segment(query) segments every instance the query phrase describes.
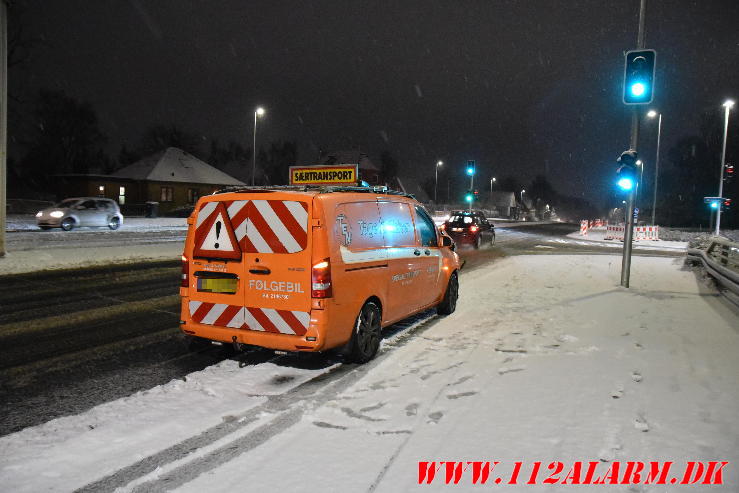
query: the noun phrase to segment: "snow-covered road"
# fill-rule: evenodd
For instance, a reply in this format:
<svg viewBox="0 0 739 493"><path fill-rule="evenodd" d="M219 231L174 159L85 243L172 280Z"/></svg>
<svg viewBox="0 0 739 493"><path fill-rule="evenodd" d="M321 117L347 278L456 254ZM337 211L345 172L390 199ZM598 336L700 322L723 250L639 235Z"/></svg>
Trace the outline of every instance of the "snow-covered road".
<svg viewBox="0 0 739 493"><path fill-rule="evenodd" d="M460 301L456 313L386 339L380 358L366 365L279 366L271 362L242 367L230 360L166 385L0 438L0 482L7 491L69 491L79 488L90 491L293 491L462 491L473 489L469 475L457 486L443 485L443 477L430 485L417 486L419 460L502 460L496 473L510 474L514 462L598 461L606 465L615 460L730 461L724 472L725 487L710 487L710 491L739 491L739 358L738 314L675 259L634 257L630 290L618 287L620 258L612 256L514 256L462 276ZM624 484L607 491L667 491L663 487L630 487ZM573 486L556 485L545 491L571 491ZM526 486L507 486L500 491L527 491Z"/></svg>

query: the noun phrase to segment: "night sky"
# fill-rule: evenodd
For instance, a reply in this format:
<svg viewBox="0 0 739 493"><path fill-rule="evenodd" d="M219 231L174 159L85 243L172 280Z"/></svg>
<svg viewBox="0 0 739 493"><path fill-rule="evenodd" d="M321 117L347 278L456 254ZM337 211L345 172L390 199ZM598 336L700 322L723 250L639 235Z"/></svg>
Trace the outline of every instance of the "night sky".
<svg viewBox="0 0 739 493"><path fill-rule="evenodd" d="M401 161L401 176L421 178L432 175L438 158L459 171L467 159L476 159L483 179L513 175L525 183L538 174L546 174L558 191L601 201L615 169L614 159L628 147L630 112L621 102L624 50L635 49L639 0L502 1L426 0L366 1L332 0L321 1L37 0L16 2L23 6L26 34L44 39L24 65L10 73L11 90L29 102L40 88L59 89L94 106L109 141L110 155L116 157L122 143L134 148L143 130L155 124L172 124L222 142L233 139L250 148L254 107L262 104L268 112L259 127L259 141L294 140L299 144L301 164L313 162L321 149L362 149L378 162L380 151L389 150ZM712 111L722 119L721 103L728 97L739 99L739 1L648 0L646 47L658 50L655 106L663 111L663 152L680 136L698 133L701 112ZM645 124L640 149L649 173L655 150L656 124Z"/></svg>

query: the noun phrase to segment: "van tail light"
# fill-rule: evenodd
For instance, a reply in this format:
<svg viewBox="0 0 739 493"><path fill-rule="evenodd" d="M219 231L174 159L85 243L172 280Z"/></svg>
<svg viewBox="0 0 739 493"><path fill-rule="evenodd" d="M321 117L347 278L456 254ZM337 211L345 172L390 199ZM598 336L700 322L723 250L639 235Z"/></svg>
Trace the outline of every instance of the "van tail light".
<svg viewBox="0 0 739 493"><path fill-rule="evenodd" d="M189 287L189 263L187 257L181 256L181 262L181 287L185 288Z"/></svg>
<svg viewBox="0 0 739 493"><path fill-rule="evenodd" d="M327 258L313 265L312 270L312 285L311 294L312 298L328 298L332 297L331 276L330 260Z"/></svg>
<svg viewBox="0 0 739 493"><path fill-rule="evenodd" d="M477 232L479 229L479 227L475 225L471 225L473 226L470 226L470 231L473 232Z"/></svg>

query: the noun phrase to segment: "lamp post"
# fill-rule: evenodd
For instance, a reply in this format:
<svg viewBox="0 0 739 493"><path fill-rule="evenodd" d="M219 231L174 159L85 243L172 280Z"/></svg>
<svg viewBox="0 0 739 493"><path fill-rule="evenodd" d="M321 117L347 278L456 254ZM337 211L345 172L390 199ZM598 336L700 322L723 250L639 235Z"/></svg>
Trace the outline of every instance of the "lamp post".
<svg viewBox="0 0 739 493"><path fill-rule="evenodd" d="M725 115L724 130L720 172L719 190L718 197L723 197L723 185L725 162L727 137L729 117L729 113L734 104L733 100L728 100L723 103L725 110ZM720 229L721 209L722 204L719 204L717 211L716 225L715 230L715 235L719 237Z"/></svg>
<svg viewBox="0 0 739 493"><path fill-rule="evenodd" d="M490 181L490 198L492 201L493 183L496 182L496 178L494 177L492 177Z"/></svg>
<svg viewBox="0 0 739 493"><path fill-rule="evenodd" d="M434 198L434 202L436 205L437 201L437 197L438 179L438 170L443 164L444 163L440 160L436 163L435 170L435 179Z"/></svg>
<svg viewBox="0 0 739 493"><path fill-rule="evenodd" d="M650 110L646 115L650 118L658 117L657 146L655 164L655 172L653 196L653 202L651 224L656 225L656 207L658 184L659 168L660 150L661 134L662 114L654 110Z"/></svg>
<svg viewBox="0 0 739 493"><path fill-rule="evenodd" d="M525 193L525 189L522 189L520 193L521 205L521 212L523 213L524 208L523 195Z"/></svg>
<svg viewBox="0 0 739 493"><path fill-rule="evenodd" d="M253 144L253 161L251 181L251 185L254 186L255 182L256 154L257 156L256 144L257 122L257 118L262 116L265 114L265 110L261 107L257 107L254 113L254 121Z"/></svg>

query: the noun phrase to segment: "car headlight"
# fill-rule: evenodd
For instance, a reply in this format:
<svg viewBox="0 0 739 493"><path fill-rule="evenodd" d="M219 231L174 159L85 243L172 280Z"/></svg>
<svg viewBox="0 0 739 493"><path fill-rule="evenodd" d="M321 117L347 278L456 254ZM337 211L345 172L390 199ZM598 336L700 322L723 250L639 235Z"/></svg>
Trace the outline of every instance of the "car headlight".
<svg viewBox="0 0 739 493"><path fill-rule="evenodd" d="M60 218L65 214L61 211L54 211L50 213L50 216L56 218Z"/></svg>
<svg viewBox="0 0 739 493"><path fill-rule="evenodd" d="M38 218L42 216L42 212L40 211L36 213L36 217Z"/></svg>

